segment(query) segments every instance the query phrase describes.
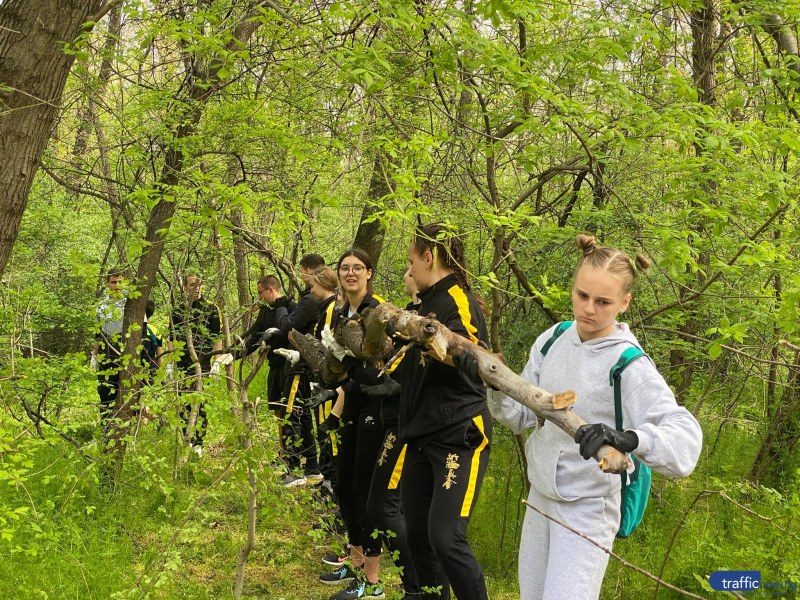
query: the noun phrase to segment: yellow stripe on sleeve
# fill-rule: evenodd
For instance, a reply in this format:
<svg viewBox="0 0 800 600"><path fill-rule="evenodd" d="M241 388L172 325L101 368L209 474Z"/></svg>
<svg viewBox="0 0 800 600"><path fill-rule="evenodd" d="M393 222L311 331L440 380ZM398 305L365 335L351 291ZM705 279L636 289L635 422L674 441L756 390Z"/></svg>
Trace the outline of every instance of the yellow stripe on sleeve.
<svg viewBox="0 0 800 600"><path fill-rule="evenodd" d="M325 323L330 329L331 326L333 313L335 308L335 301L329 304L326 310L326 314Z"/></svg>
<svg viewBox="0 0 800 600"><path fill-rule="evenodd" d="M298 374L294 376L292 384L287 402L287 407L286 411L288 415L292 412L295 399L300 380L300 375Z"/></svg>
<svg viewBox="0 0 800 600"><path fill-rule="evenodd" d="M477 327L474 326L471 321L471 315L469 307L469 303L466 295L462 289L458 285L454 285L447 291L449 293L456 303L461 320L469 337L469 339L475 343L478 343L478 338L474 335L477 331Z"/></svg>
<svg viewBox="0 0 800 600"><path fill-rule="evenodd" d="M400 481L404 463L405 456L406 454L407 444L404 444L398 457L397 462L394 468L388 485L388 489L392 490L397 489Z"/></svg>
<svg viewBox="0 0 800 600"><path fill-rule="evenodd" d="M488 439L484 432L484 425L482 415L473 418L473 421L483 436L483 440L479 446L474 452L471 463L469 480L460 515L462 517L469 517L473 502L480 463L481 454L488 444Z"/></svg>

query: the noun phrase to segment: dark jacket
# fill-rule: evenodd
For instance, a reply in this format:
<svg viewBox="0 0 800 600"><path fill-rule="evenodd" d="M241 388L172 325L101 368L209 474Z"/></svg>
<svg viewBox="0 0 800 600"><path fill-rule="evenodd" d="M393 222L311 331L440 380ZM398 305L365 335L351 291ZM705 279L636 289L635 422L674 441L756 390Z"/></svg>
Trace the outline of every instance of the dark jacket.
<svg viewBox="0 0 800 600"><path fill-rule="evenodd" d="M300 298L291 311L279 311L276 316L277 327L286 335L293 329L297 330L300 334L312 333L318 320L321 303L308 289L300 293Z"/></svg>
<svg viewBox="0 0 800 600"><path fill-rule="evenodd" d="M398 425L399 418L400 393L382 399L381 410L381 420L385 429L394 428ZM388 367L387 372L390 377L402 385L405 377L405 372L413 359L410 358L411 352L410 350L394 363ZM396 340L392 353L393 355L408 342L401 340ZM404 309L408 311L418 311L419 304L409 303Z"/></svg>
<svg viewBox="0 0 800 600"><path fill-rule="evenodd" d="M220 339L221 331L221 316L218 306L201 297L191 303L188 309L181 307L174 311L171 316L171 338L173 342L178 341L186 342L184 323L188 321L194 347L203 371L207 372L210 368L211 356L209 355L215 343ZM188 345L185 345L177 366L187 372L193 365L189 352Z"/></svg>
<svg viewBox="0 0 800 600"><path fill-rule="evenodd" d="M345 404L342 416L342 422L354 421L357 415L367 406L377 406L374 417L378 417L380 403L374 401L360 391L359 384L368 385L375 385L379 383L378 370L369 363L365 363L353 357L345 356L342 362L348 369L348 376L350 380L343 387L345 394ZM357 309L356 313L362 313L367 307L375 307L382 303L383 299L368 292ZM345 302L341 308L334 311L331 326L332 332L340 320L348 318L350 310L349 302Z"/></svg>
<svg viewBox="0 0 800 600"><path fill-rule="evenodd" d="M332 295L332 296L321 302L318 311L318 319L314 329L313 333L317 339L321 339L321 335L326 324L331 328L335 312L335 306L336 296Z"/></svg>
<svg viewBox="0 0 800 600"><path fill-rule="evenodd" d="M295 309L296 304L289 299L279 300L276 306L266 305L261 306L255 321L243 336L246 340L243 356L249 355L259 348L261 335L270 328L278 328L278 321L281 316L285 316ZM270 350L267 359L271 367L285 363L285 359L271 351L278 348L286 348L290 346L285 331L273 338L270 343Z"/></svg>
<svg viewBox="0 0 800 600"><path fill-rule="evenodd" d="M486 393L483 383L472 379L455 367L449 366L423 354L418 347L414 347L403 362L409 361L403 370L400 406L399 437L404 442L413 442L421 446L428 443L449 428L462 424L486 408ZM435 313L437 320L455 333L476 342L488 342L488 336L485 318L474 296L461 287L455 274L451 274L417 295L421 302L418 312L422 315Z"/></svg>

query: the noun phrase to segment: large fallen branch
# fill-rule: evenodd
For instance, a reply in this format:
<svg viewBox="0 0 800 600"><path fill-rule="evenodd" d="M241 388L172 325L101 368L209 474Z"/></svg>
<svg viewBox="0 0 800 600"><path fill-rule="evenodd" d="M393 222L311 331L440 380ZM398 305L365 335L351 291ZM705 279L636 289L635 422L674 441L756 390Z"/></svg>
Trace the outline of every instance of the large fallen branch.
<svg viewBox="0 0 800 600"><path fill-rule="evenodd" d="M573 438L578 428L587 422L571 410L576 398L574 391L553 394L526 382L503 363L502 359L450 330L431 316L423 317L414 312L401 309L387 302L364 312L363 318L349 320L346 325L340 324L334 333L336 340L351 351L358 359L370 362L378 368L382 368L392 344L386 335L387 325L397 335L427 350L429 355L442 362L452 362L452 358L466 352L474 356L478 366L478 374L486 384L498 390L532 410L539 418L549 420ZM320 342L311 336L305 336L292 332L290 339L305 360L326 384L344 378L344 366L324 348ZM602 446L595 455L601 469L606 472L619 473L631 466L629 459L622 453L609 446Z"/></svg>
<svg viewBox="0 0 800 600"><path fill-rule="evenodd" d="M317 338L310 334L302 334L292 328L288 335L289 342L297 349L305 363L310 366L318 381L327 386L331 386L346 379L347 368L328 351Z"/></svg>

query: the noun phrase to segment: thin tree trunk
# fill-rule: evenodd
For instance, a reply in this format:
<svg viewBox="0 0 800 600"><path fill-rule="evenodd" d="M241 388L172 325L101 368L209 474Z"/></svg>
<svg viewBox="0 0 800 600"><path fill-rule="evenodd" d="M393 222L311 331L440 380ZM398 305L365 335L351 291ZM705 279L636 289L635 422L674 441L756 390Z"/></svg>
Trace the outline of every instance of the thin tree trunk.
<svg viewBox="0 0 800 600"><path fill-rule="evenodd" d="M247 536L237 555L236 571L233 595L236 600L241 599L243 590L246 562L256 542L258 479L255 460L252 454L256 418L254 406L249 400L248 393L249 387L264 362L267 353L260 350L255 366L246 379L242 381L240 364L239 398L240 402L240 413L245 433L242 439L242 448L247 462L248 480L247 525Z"/></svg>
<svg viewBox="0 0 800 600"><path fill-rule="evenodd" d="M173 136L173 143L166 153L162 170L152 194L159 199L148 219L145 237L144 251L141 256L133 283L141 294L127 301L123 323L123 331L127 333L123 356L137 357L136 349L141 341L141 329L146 303L154 283L164 248L165 241L176 207L170 189L178 184L187 158L185 141L194 134L202 116L205 104L221 87L220 71L226 65L224 56L209 61L203 57L190 64L182 90L186 90L181 105L185 107ZM120 415L112 435L115 473L121 466L138 386L139 360L128 360L120 375L120 391L117 398L116 414ZM252 18L258 13L253 9L238 22L226 49L232 51L241 47L261 24ZM187 57L188 62L194 57Z"/></svg>
<svg viewBox="0 0 800 600"><path fill-rule="evenodd" d="M382 250L385 236L385 225L381 220L374 217L381 212L383 198L392 192L387 179L385 156L379 151L374 160L372 173L369 186L367 201L364 206L353 245L366 251L372 260L373 267L377 267Z"/></svg>
<svg viewBox="0 0 800 600"><path fill-rule="evenodd" d="M701 103L710 106L716 105L716 70L714 60L714 51L717 40L716 32L717 24L715 13L714 0L703 0L702 5L692 11L690 17L693 40L692 53L692 66L694 83L698 90ZM670 351L671 380L676 392L676 398L679 404L683 405L687 393L692 384L695 366L687 351L682 348L677 348ZM701 265L694 278L698 289L702 287L708 272L707 267L710 263L709 252L702 252L696 261ZM697 335L702 326L696 317L692 316L678 329L689 336ZM701 184L705 196L712 201L716 198L717 183L709 177L704 177ZM682 300L692 292L691 286L684 286L680 292ZM694 228L702 237L705 233L705 225L699 221ZM696 143L694 148L696 156L702 156L704 148ZM691 272L687 265L687 274Z"/></svg>

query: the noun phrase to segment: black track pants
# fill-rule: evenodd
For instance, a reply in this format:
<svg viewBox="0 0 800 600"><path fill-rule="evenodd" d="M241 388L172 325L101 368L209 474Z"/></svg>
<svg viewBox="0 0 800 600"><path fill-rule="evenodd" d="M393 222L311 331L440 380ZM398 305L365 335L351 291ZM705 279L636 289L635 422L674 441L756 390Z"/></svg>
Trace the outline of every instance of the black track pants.
<svg viewBox="0 0 800 600"><path fill-rule="evenodd" d="M301 470L301 458L305 459L304 474L319 474L316 443L313 428L313 420L310 410L301 405L300 398L309 398L310 392L309 382L303 373L291 373L286 376L280 407L278 414L284 420L281 426L282 444L284 452L284 461L291 472Z"/></svg>
<svg viewBox="0 0 800 600"><path fill-rule="evenodd" d="M346 424L339 430L338 479L337 492L342 518L347 529L350 545L362 545L365 556L378 556L381 551L381 541L371 536L376 527L369 515L367 508L374 467L382 444L384 431L379 417L380 409L379 402L364 402L354 422Z"/></svg>
<svg viewBox="0 0 800 600"><path fill-rule="evenodd" d="M467 539L467 529L471 512L477 499L489 460L492 422L488 409L485 409L471 420L446 430L433 441L421 447L409 442L403 469L401 492L408 539L420 585L425 592L424 598L449 599L449 585L459 600L487 600L488 596L482 571L469 546Z"/></svg>
<svg viewBox="0 0 800 600"><path fill-rule="evenodd" d="M406 446L398 442L396 425L385 431L384 437L373 473L368 503L368 510L374 524L382 533L383 540L392 553L396 566L402 569L402 579L404 591L408 593L420 592L412 554L409 548L402 509L400 488L402 471L406 452Z"/></svg>

